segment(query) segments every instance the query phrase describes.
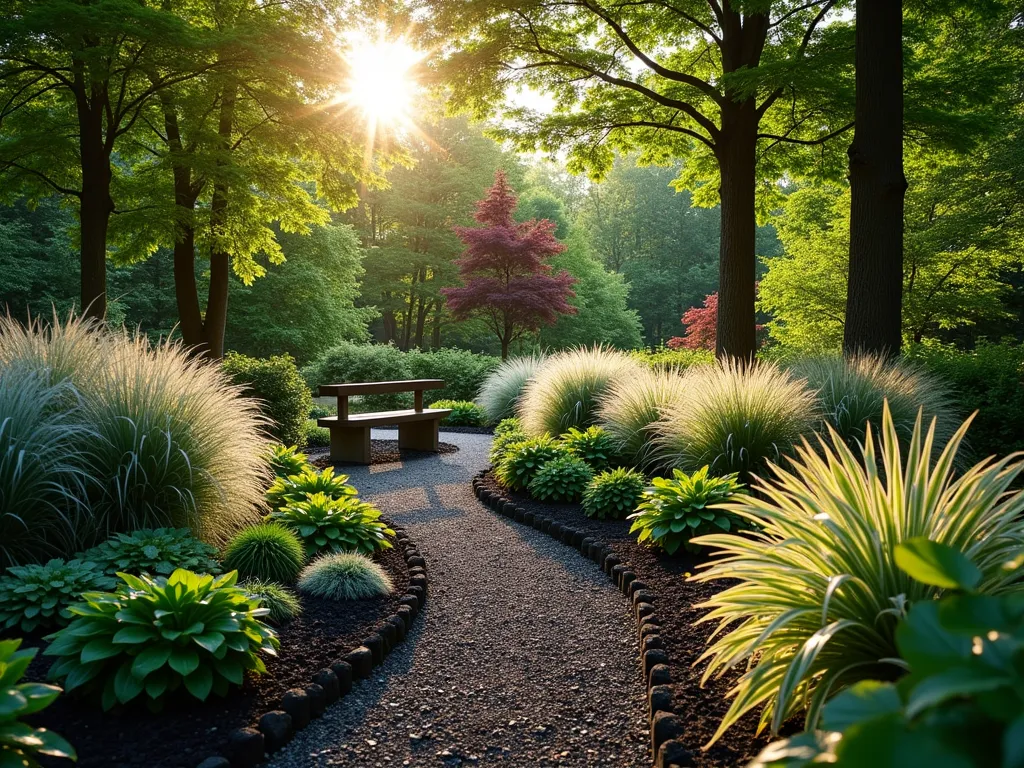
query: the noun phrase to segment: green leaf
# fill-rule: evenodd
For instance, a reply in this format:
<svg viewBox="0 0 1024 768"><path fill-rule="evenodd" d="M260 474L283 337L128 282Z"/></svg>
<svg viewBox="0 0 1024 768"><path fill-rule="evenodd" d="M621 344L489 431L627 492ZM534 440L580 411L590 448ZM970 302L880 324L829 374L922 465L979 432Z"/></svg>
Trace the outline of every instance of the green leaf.
<svg viewBox="0 0 1024 768"><path fill-rule="evenodd" d="M943 588L973 589L979 584L982 576L980 569L961 552L947 545L920 537L906 541L896 547L895 554L895 563L909 575L922 583Z"/></svg>
<svg viewBox="0 0 1024 768"><path fill-rule="evenodd" d="M169 659L169 664L172 669L184 677L190 675L199 666L200 662L198 654L193 650L189 648L174 648L171 653Z"/></svg>
<svg viewBox="0 0 1024 768"><path fill-rule="evenodd" d="M902 702L894 685L875 681L864 681L837 695L825 706L822 719L823 725L829 731L843 731L859 722L900 712L902 708Z"/></svg>
<svg viewBox="0 0 1024 768"><path fill-rule="evenodd" d="M914 765L930 768L974 768L973 762L964 756L955 754L937 738L935 733L924 729L910 730L898 715L876 718L850 727L835 749L839 764L869 768L909 768Z"/></svg>
<svg viewBox="0 0 1024 768"><path fill-rule="evenodd" d="M211 690L213 683L213 676L212 672L208 666L201 666L192 673L187 676L184 681L186 687L191 694L202 701L205 701Z"/></svg>
<svg viewBox="0 0 1024 768"><path fill-rule="evenodd" d="M123 704L129 702L138 696L143 691L143 682L141 678L136 676L132 673L132 663L126 660L118 670L114 678L114 690L118 701Z"/></svg>
<svg viewBox="0 0 1024 768"><path fill-rule="evenodd" d="M18 714L28 703L26 696L14 688L6 690L0 690L0 718L12 717Z"/></svg>
<svg viewBox="0 0 1024 768"><path fill-rule="evenodd" d="M118 655L122 651L116 645L106 638L96 638L87 643L82 649L80 656L80 661L85 664L98 661Z"/></svg>
<svg viewBox="0 0 1024 768"><path fill-rule="evenodd" d="M1024 715L1020 715L1007 726L1003 736L1003 750L1004 760L1002 768L1024 768Z"/></svg>
<svg viewBox="0 0 1024 768"><path fill-rule="evenodd" d="M77 755L73 747L60 735L44 728L40 728L35 731L36 737L40 740L40 746L36 748L38 752L44 755L73 760L77 760Z"/></svg>
<svg viewBox="0 0 1024 768"><path fill-rule="evenodd" d="M992 691L1010 684L1010 679L997 671L980 667L958 667L927 677L914 687L907 701L906 714L908 718L914 718L924 710L942 703L951 698Z"/></svg>
<svg viewBox="0 0 1024 768"><path fill-rule="evenodd" d="M132 668L135 675L143 679L166 664L171 654L171 646L165 642L160 644L151 646L143 650L139 655L135 657Z"/></svg>

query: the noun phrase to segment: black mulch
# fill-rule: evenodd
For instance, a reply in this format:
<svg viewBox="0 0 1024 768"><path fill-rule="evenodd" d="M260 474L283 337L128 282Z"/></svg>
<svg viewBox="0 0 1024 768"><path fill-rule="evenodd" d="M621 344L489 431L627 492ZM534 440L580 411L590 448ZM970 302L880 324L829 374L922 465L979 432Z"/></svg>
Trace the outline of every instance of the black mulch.
<svg viewBox="0 0 1024 768"><path fill-rule="evenodd" d="M212 695L204 704L187 697L170 703L161 713L150 713L145 705L133 705L103 712L96 702L64 695L30 722L59 732L77 749L79 768L126 768L133 765L149 768L192 768L204 758L217 752L230 731L254 724L263 713L279 708L281 696L290 689L310 685L314 674L339 659L369 635L376 624L395 611L408 583L408 568L400 551L392 549L374 555L393 579L396 589L392 596L361 601L337 602L302 596L303 614L277 631L281 643L277 657L266 657L267 673L258 677L248 676L243 686L223 698ZM29 668L27 679L44 680L52 660L40 653ZM45 765L66 768L70 762L50 759ZM23 647L46 645L44 641L26 639Z"/></svg>
<svg viewBox="0 0 1024 768"><path fill-rule="evenodd" d="M435 456L435 452L399 449L397 440L386 440L372 439L371 444L371 465L383 464L414 460ZM310 463L321 469L331 466L354 466L349 462L330 462L327 448L317 452L308 451ZM438 453L453 453L458 451L458 446L449 443L438 442Z"/></svg>
<svg viewBox="0 0 1024 768"><path fill-rule="evenodd" d="M686 729L684 741L693 754L693 767L700 768L743 766L771 740L764 734L755 738L756 717L749 715L731 729L708 751L699 750L713 735L728 707L725 695L736 676L709 681L704 689L699 686L705 664L694 665L705 649L713 624L693 624L705 611L695 608L726 585L688 582L687 576L695 572L700 559L685 552L670 556L646 546L640 546L629 532L630 522L623 520L603 520L587 518L579 504L552 504L537 502L524 494L506 491L488 474L484 483L492 492L499 492L528 511L537 512L590 535L608 545L656 595L655 611L661 623L661 633L669 657L674 693L674 711L682 720Z"/></svg>

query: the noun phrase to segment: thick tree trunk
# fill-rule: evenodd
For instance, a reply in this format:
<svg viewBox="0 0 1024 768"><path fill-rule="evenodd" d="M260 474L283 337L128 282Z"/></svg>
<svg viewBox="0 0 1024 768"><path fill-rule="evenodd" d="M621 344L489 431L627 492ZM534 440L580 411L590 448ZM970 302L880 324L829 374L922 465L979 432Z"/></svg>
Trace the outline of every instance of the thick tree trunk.
<svg viewBox="0 0 1024 768"><path fill-rule="evenodd" d="M843 349L847 355L865 352L889 356L899 354L902 339L901 320L903 271L903 222L904 200L907 184L903 168L903 109L902 2L898 0L856 0L856 98L854 139L848 151L851 200L849 277Z"/></svg>
<svg viewBox="0 0 1024 768"><path fill-rule="evenodd" d="M224 338L225 334L230 266L230 254L222 244L226 231L229 187L227 181L220 177L214 185L211 203L211 224L214 236L210 256L210 279L204 323L205 353L213 359L221 359L224 354ZM232 83L225 86L219 119L218 132L223 151L230 152L236 97L236 85ZM218 165L223 166L227 161L221 161Z"/></svg>
<svg viewBox="0 0 1024 768"><path fill-rule="evenodd" d="M106 245L109 220L114 208L111 192L112 173L103 130L103 114L98 105L105 95L94 88L91 100L86 97L84 85L80 85L80 89L76 90L76 103L79 129L82 181L79 212L80 230L80 263L81 311L84 316L101 320L105 318L107 305L106 288Z"/></svg>

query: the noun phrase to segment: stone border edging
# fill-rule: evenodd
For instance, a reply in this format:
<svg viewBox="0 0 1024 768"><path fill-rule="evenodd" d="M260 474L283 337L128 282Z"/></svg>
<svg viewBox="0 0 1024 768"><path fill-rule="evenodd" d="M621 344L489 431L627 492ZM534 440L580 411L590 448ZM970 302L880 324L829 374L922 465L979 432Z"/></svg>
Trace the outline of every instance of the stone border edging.
<svg viewBox="0 0 1024 768"><path fill-rule="evenodd" d="M219 753L203 759L196 768L250 768L264 762L265 755L276 752L286 745L296 733L325 712L326 708L349 693L354 682L369 677L374 667L379 666L390 652L405 639L426 600L428 583L424 559L409 538L404 528L391 525L396 534L396 545L403 548L405 561L409 570L409 585L399 602L397 610L382 620L358 647L351 649L329 667L317 671L305 687L291 689L282 696L279 708L265 713L259 717L255 725L235 730L228 734Z"/></svg>
<svg viewBox="0 0 1024 768"><path fill-rule="evenodd" d="M672 710L673 695L667 653L658 630L661 623L655 611L655 595L607 544L545 516L526 511L511 500L485 487L482 480L492 470L488 468L476 473L472 482L474 493L481 502L496 512L517 522L530 526L575 549L598 564L630 602L640 642L642 670L647 690L648 712L654 768L686 768L692 765L692 754L683 743L684 723Z"/></svg>

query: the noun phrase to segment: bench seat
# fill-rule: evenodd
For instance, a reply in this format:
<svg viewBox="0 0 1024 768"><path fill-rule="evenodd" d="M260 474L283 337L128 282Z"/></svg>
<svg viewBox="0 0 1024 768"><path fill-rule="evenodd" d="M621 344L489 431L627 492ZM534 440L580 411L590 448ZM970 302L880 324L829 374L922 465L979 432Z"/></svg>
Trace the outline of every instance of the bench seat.
<svg viewBox="0 0 1024 768"><path fill-rule="evenodd" d="M391 425L398 425L407 422L430 420L441 420L451 413L451 409L442 409L426 408L420 411L412 410L414 409L354 414L349 414L347 419L341 420L336 416L321 417L317 421L318 426L330 429L338 425L354 425L376 427Z"/></svg>
<svg viewBox="0 0 1024 768"><path fill-rule="evenodd" d="M437 452L439 422L451 413L450 409L425 408L421 410L412 409L358 414L350 414L344 419L334 415L317 419L317 425L330 431L330 456L332 461L371 464L370 437L372 427L397 425L399 434L399 449Z"/></svg>

